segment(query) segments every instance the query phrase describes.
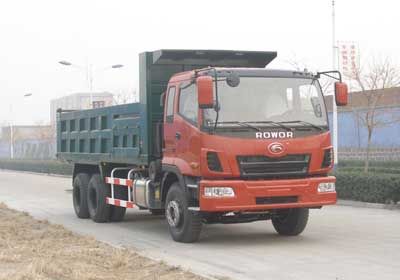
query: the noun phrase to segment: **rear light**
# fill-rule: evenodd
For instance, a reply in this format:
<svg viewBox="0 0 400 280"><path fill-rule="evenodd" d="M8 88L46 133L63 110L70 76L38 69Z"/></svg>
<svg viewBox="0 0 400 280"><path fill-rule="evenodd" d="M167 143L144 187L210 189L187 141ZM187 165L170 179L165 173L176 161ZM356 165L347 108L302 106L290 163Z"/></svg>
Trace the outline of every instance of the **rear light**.
<svg viewBox="0 0 400 280"><path fill-rule="evenodd" d="M229 187L205 187L204 190L204 196L207 197L234 197L235 195L233 188Z"/></svg>
<svg viewBox="0 0 400 280"><path fill-rule="evenodd" d="M216 152L207 152L207 160L208 168L210 171L221 172L223 171L218 155Z"/></svg>
<svg viewBox="0 0 400 280"><path fill-rule="evenodd" d="M324 168L327 168L331 166L333 161L333 149L331 148L325 150L323 159L322 166L320 167Z"/></svg>
<svg viewBox="0 0 400 280"><path fill-rule="evenodd" d="M335 192L335 183L331 182L326 182L328 183L324 182L326 183L320 183L318 186L318 192L321 193L331 192Z"/></svg>

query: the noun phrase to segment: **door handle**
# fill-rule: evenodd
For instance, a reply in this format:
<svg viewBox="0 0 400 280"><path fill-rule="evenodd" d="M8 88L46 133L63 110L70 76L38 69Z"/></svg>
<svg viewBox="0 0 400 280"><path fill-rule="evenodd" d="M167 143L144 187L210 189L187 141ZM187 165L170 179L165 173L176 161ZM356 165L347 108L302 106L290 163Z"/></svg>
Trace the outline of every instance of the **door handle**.
<svg viewBox="0 0 400 280"><path fill-rule="evenodd" d="M176 132L175 137L178 141L179 140L181 139L181 134L178 132Z"/></svg>

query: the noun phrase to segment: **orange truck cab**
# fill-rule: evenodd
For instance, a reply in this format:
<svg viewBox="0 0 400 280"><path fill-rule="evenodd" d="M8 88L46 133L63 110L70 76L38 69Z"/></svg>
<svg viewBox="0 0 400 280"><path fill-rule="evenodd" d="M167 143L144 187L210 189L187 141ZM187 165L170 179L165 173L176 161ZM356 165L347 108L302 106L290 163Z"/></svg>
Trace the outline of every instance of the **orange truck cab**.
<svg viewBox="0 0 400 280"><path fill-rule="evenodd" d="M116 203L114 198L105 197L108 205L129 207L128 202L158 214L165 214L172 239L181 242L195 242L199 237L202 224L213 223L238 223L265 220L271 220L278 233L284 235L296 235L301 233L306 226L310 209L336 203L335 177L329 175L333 162L333 150L328 123L327 112L319 79L320 75L339 74L335 85L335 97L337 105L347 105L347 86L341 82L340 73L334 71L315 73L265 69L266 65L276 56L276 52L196 51L165 51L159 57L164 57L163 65L181 65L170 71L172 75L163 87L163 94L154 97L161 99L160 106L162 110L159 121L153 127L153 137L160 139L153 147L154 156L149 159L148 164L136 165L130 170L126 181L117 181L114 175L103 171L106 184L111 184L113 193L118 185L127 185L129 198Z"/></svg>

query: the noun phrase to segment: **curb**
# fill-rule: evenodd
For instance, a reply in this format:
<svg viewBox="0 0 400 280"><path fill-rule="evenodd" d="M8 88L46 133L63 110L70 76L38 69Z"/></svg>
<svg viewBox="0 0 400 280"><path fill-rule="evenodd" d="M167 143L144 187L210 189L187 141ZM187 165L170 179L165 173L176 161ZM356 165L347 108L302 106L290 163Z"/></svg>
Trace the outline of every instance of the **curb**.
<svg viewBox="0 0 400 280"><path fill-rule="evenodd" d="M372 203L356 201L348 200L344 200L340 199L337 201L337 205L344 206L356 207L361 208L379 209L392 210L400 210L400 204L388 204Z"/></svg>

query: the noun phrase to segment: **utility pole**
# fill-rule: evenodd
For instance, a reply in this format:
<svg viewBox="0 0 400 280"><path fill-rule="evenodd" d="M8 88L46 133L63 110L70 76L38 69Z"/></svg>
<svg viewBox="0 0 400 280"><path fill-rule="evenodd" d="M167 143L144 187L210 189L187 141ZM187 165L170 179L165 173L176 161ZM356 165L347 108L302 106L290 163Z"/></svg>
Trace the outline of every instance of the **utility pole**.
<svg viewBox="0 0 400 280"><path fill-rule="evenodd" d="M64 60L57 62L60 64L64 66L70 66L78 69L84 72L90 93L90 104L89 108L93 108L93 88L94 72L93 65L88 63L85 67L83 66L77 65L65 60ZM101 70L103 71L109 69L114 69L121 68L125 65L119 64L115 64L104 68L98 69L96 70Z"/></svg>
<svg viewBox="0 0 400 280"><path fill-rule="evenodd" d="M90 96L90 108L93 108L93 68L91 64L88 64L87 67L86 71L87 73L87 81L89 86Z"/></svg>
<svg viewBox="0 0 400 280"><path fill-rule="evenodd" d="M10 113L11 119L9 127L10 129L10 158L13 159L14 159L14 132L13 117L13 107L11 103L10 108ZM32 93L26 93L28 94L24 94L23 97L24 98L32 96Z"/></svg>
<svg viewBox="0 0 400 280"><path fill-rule="evenodd" d="M332 100L333 118L333 137L334 159L334 164L337 165L338 163L338 133L337 112L337 108L334 96L333 96ZM337 48L336 44L335 31L335 0L332 0L332 66L333 70L337 70L336 59L336 54Z"/></svg>
<svg viewBox="0 0 400 280"><path fill-rule="evenodd" d="M14 137L13 128L14 130L13 125L13 120L11 120L10 123L10 158L13 159L14 159ZM12 103L10 106L10 115L12 119L13 112Z"/></svg>

